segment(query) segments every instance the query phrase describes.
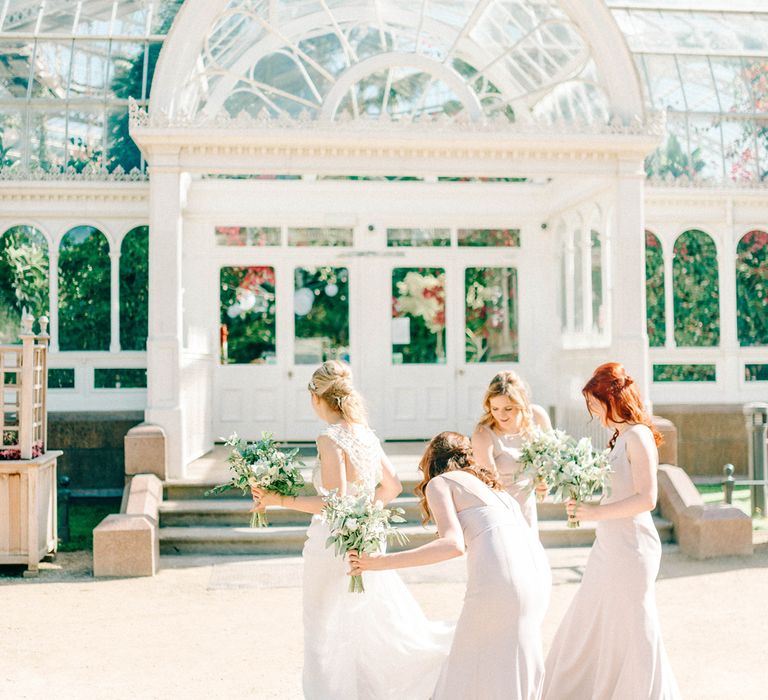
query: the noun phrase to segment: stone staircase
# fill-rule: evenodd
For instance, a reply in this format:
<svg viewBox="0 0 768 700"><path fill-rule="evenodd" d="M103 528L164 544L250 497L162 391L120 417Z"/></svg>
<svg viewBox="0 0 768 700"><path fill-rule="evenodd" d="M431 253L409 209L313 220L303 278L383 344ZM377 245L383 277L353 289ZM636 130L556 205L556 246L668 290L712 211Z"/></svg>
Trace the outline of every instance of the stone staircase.
<svg viewBox="0 0 768 700"><path fill-rule="evenodd" d="M212 485L227 479L221 469L216 469L218 479L209 471L201 477L177 482L166 482L163 501L160 505L160 545L162 554L230 554L251 555L300 554L306 537L306 529L310 520L310 515L279 508L268 509L269 528L248 528L252 500L241 496L239 491L230 491L220 495L207 497L203 495ZM567 528L564 505L546 501L538 506L540 538L545 547L588 546L594 541L594 523L583 523L580 528ZM403 485L403 494L392 504L404 509L407 522L401 526L409 538L408 547L417 546L435 538L435 526L421 526L418 498L412 492L421 479L415 471L413 457L405 455L400 459L393 458ZM655 520L662 542L672 542L672 523L655 516ZM305 493L314 493L310 486ZM309 480L308 469L304 476Z"/></svg>

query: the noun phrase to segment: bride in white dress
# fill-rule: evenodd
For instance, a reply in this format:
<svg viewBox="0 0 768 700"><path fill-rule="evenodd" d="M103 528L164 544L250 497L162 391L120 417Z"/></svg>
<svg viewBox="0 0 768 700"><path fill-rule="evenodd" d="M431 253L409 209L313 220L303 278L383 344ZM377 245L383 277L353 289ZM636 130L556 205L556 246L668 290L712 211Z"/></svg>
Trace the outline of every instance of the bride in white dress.
<svg viewBox="0 0 768 700"><path fill-rule="evenodd" d="M349 593L348 564L325 545L330 533L318 515L324 506L323 495L334 488L341 494L365 494L386 504L400 494L402 486L377 437L367 424L361 397L353 387L350 368L339 361L327 361L313 373L309 388L313 407L318 417L329 425L317 438L318 461L312 479L319 496L285 497L257 488L251 490L259 508L276 505L313 514L303 552L304 562L303 597L304 645L303 691L308 700L426 700L430 698L451 643L452 628L428 620L396 572L365 573L365 593Z"/></svg>

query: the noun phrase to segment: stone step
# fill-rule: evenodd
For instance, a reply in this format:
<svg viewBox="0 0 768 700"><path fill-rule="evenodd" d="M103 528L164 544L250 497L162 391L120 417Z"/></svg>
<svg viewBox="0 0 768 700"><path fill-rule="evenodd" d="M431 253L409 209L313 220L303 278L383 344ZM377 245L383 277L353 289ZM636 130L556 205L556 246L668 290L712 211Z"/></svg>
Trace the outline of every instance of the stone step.
<svg viewBox="0 0 768 700"><path fill-rule="evenodd" d="M190 480L168 481L164 482L164 499L168 501L182 500L218 499L223 500L244 498L242 492L237 489L231 489L218 494L205 496L206 492L222 481L206 480ZM399 474L403 488L403 496L413 495L415 487L421 482L421 476L413 472ZM301 491L301 495L315 495L315 490L311 484L311 470L301 470L305 480L305 486Z"/></svg>
<svg viewBox="0 0 768 700"><path fill-rule="evenodd" d="M205 526L246 526L250 518L251 499L241 498L219 498L185 499L164 501L160 506L160 526L186 527ZM268 509L268 518L271 523L277 525L308 525L311 515L277 507ZM404 509L406 520L415 524L421 524L421 511L418 498L414 496L400 496L390 505ZM539 521L565 520L565 509L563 504L547 501L537 504Z"/></svg>
<svg viewBox="0 0 768 700"><path fill-rule="evenodd" d="M210 499L188 499L165 501L160 506L160 527L245 526L249 522L252 503L250 499L240 498ZM269 507L267 513L269 523L276 525L300 525L307 528L312 515L278 507ZM420 523L421 517L418 497L413 496L404 496L397 499L390 506L402 508L405 512L406 519L415 523Z"/></svg>
<svg viewBox="0 0 768 700"><path fill-rule="evenodd" d="M284 525L265 528L233 527L164 527L159 530L161 554L256 554L260 555L275 554L300 554L306 539L306 525ZM435 535L434 528L429 529L413 525L405 525L401 527L410 540L406 547L418 546L434 539ZM394 545L390 548L394 550L402 548Z"/></svg>
<svg viewBox="0 0 768 700"><path fill-rule="evenodd" d="M306 525L272 525L266 528L232 527L215 526L211 527L190 526L186 527L162 527L159 531L161 552L167 554L295 554L301 553L306 536ZM595 523L585 522L578 528L568 528L565 521L542 521L539 525L539 532L542 543L545 547L589 546L595 540ZM433 526L425 527L409 524L400 527L409 537L408 547L418 546L432 540L436 534ZM662 542L672 542L672 523L661 518L653 517Z"/></svg>

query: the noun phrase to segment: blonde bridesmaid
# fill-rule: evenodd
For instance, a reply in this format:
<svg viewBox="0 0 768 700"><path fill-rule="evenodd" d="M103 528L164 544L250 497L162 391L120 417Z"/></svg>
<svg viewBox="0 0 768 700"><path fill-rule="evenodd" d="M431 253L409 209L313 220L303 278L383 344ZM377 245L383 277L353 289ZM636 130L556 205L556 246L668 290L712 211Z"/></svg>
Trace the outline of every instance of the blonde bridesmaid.
<svg viewBox="0 0 768 700"><path fill-rule="evenodd" d="M599 504L567 502L567 512L582 521L597 521L596 540L592 548L581 584L561 624L547 658L544 691L544 700L679 700L680 694L669 664L660 632L655 599L655 581L660 565L661 545L651 514L657 499L658 445L662 440L644 409L633 380L619 363L607 363L598 368L583 390L589 412L614 432L610 441L611 489Z"/></svg>
<svg viewBox="0 0 768 700"><path fill-rule="evenodd" d="M530 526L537 528L535 489L542 495L546 494L546 486L540 485L535 487L532 478L523 473L519 460L522 443L536 427L548 431L552 426L548 415L542 407L531 403L524 383L515 372L505 371L497 374L492 380L483 399L484 413L472 435L472 444L475 460L485 468L497 473L504 488L520 505L523 515Z"/></svg>

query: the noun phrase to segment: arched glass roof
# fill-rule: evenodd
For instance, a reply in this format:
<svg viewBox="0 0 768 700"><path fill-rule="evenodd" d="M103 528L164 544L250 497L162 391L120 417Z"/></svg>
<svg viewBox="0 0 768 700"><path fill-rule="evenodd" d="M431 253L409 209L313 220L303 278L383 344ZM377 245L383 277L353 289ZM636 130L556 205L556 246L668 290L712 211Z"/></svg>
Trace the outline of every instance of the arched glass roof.
<svg viewBox="0 0 768 700"><path fill-rule="evenodd" d="M210 30L195 72L189 76L186 108L211 113L308 114L333 119L382 116L400 120L438 114L476 118L605 121L610 115L607 97L583 34L552 0L231 0ZM147 106L157 55L182 0L0 0L0 164L5 178L34 168L50 171L144 167L128 134L127 104L130 97ZM749 184L768 180L768 6L765 0L605 0L635 60L649 107L667 112L668 139L647 162L648 176Z"/></svg>
<svg viewBox="0 0 768 700"><path fill-rule="evenodd" d="M667 141L646 163L649 176L662 179L685 178L717 182L746 183L768 180L768 4L767 0L695 1L608 0L608 4L632 52L645 89L647 102L656 110L667 111Z"/></svg>
<svg viewBox="0 0 768 700"><path fill-rule="evenodd" d="M113 170L119 166L126 171L143 166L139 152L128 135L127 105L130 97L147 106L156 61L163 41L181 4L181 0L0 0L0 166L19 170L40 169L47 171L76 170Z"/></svg>
<svg viewBox="0 0 768 700"><path fill-rule="evenodd" d="M608 117L608 102L584 36L554 0L342 0L229 0L206 36L196 71L190 76L185 91L185 112L214 115L224 111L233 116L240 113L296 116L304 111L311 118L331 119L387 116L393 120L439 114L447 117L528 119L605 121Z"/></svg>

